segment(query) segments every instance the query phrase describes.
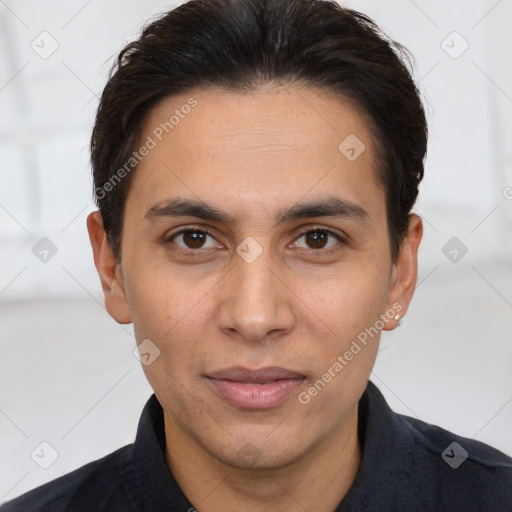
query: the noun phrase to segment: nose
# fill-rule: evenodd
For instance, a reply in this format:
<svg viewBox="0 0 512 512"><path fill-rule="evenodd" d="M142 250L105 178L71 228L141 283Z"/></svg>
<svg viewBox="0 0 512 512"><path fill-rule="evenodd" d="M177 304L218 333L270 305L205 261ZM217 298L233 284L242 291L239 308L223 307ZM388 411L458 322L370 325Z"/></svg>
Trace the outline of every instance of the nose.
<svg viewBox="0 0 512 512"><path fill-rule="evenodd" d="M249 263L237 255L234 256L233 267L222 283L222 289L219 294L220 300L217 315L218 328L225 334L251 342L261 341L270 337L274 340L278 337L290 333L297 318L295 311L294 295L289 287L283 267L272 261L268 250L264 250L257 259Z"/></svg>

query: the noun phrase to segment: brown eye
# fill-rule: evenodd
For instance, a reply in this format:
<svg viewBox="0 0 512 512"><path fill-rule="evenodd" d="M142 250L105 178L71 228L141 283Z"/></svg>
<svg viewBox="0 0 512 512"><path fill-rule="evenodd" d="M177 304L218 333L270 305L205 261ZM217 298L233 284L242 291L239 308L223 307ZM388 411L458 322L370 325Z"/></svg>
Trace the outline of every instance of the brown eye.
<svg viewBox="0 0 512 512"><path fill-rule="evenodd" d="M311 247L315 249L323 249L328 241L329 236L324 232L318 231L316 232L310 232L305 235L306 239L306 243Z"/></svg>
<svg viewBox="0 0 512 512"><path fill-rule="evenodd" d="M194 249L201 248L204 243L205 239L207 235L203 232L198 232L190 231L182 234L183 240L185 244L188 248L192 248Z"/></svg>
<svg viewBox="0 0 512 512"><path fill-rule="evenodd" d="M193 229L189 229L187 230L183 230L175 234L168 239L168 242L172 242L184 249L189 249L193 250L209 248L215 247L215 241L211 235L207 232L203 230ZM208 238L212 238L211 246L204 246ZM181 243L176 242L181 240Z"/></svg>
<svg viewBox="0 0 512 512"><path fill-rule="evenodd" d="M302 248L316 250L314 251L326 250L326 251L336 246L338 242L343 242L342 238L338 235L330 230L320 229L314 229L308 231L301 235L298 240L304 238L307 247L302 246ZM301 247L298 241L294 243L299 247ZM329 244L330 239L334 242Z"/></svg>

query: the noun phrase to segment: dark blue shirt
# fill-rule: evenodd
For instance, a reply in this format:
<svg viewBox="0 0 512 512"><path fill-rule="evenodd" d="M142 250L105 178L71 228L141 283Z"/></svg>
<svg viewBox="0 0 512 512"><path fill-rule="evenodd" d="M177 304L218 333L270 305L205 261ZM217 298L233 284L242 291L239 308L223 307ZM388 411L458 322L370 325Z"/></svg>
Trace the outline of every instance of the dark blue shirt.
<svg viewBox="0 0 512 512"><path fill-rule="evenodd" d="M512 511L512 458L483 443L456 435L441 428L392 411L375 385L370 381L359 403L358 435L362 449L361 465L352 486L334 512L434 512ZM184 512L201 511L201 503L190 503L175 481L166 463L164 421L162 408L154 393L146 403L140 419L135 442L61 477L32 490L0 507L0 512Z"/></svg>

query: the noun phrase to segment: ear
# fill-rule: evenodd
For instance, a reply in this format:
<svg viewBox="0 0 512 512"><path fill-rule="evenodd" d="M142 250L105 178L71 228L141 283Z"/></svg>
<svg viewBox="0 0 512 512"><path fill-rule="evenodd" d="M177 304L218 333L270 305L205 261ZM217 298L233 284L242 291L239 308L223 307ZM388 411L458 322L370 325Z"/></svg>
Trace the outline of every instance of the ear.
<svg viewBox="0 0 512 512"><path fill-rule="evenodd" d="M126 298L125 290L121 270L121 264L114 254L107 240L107 237L103 227L103 223L101 215L99 211L94 211L87 216L87 227L93 252L95 265L100 278L105 300L105 306L109 314L119 323L126 324L131 322L131 316Z"/></svg>
<svg viewBox="0 0 512 512"><path fill-rule="evenodd" d="M391 277L391 283L388 296L387 311L395 311L399 318L394 317L385 323L383 330L392 330L397 327L399 319L403 317L406 313L413 296L417 279L417 269L418 265L417 258L418 250L423 232L423 226L421 218L415 214L409 215L409 225L407 234L403 241L397 261L393 266Z"/></svg>

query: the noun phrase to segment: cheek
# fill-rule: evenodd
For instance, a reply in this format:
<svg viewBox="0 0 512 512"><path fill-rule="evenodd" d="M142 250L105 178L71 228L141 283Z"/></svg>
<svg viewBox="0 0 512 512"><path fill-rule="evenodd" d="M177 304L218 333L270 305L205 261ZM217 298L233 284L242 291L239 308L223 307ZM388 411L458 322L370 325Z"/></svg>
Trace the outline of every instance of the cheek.
<svg viewBox="0 0 512 512"><path fill-rule="evenodd" d="M379 321L385 307L387 295L387 277L376 267L365 266L365 268L344 273L343 278L334 279L328 287L315 287L314 292L310 287L309 303L314 305L313 312L309 314L310 318L316 317L318 324L325 323L329 328L329 335L324 338L318 336L314 345L305 348L315 355L315 373L308 383L308 386L298 398L299 402L310 410L311 422L318 422L318 428L323 428L322 422L333 415L333 403L338 411L349 410L354 402L354 397L359 397L364 391L377 355L380 336Z"/></svg>
<svg viewBox="0 0 512 512"><path fill-rule="evenodd" d="M171 278L163 266L143 268L128 284L127 291L129 306L131 310L135 336L138 343L148 338L158 349L158 355L151 364L141 366L151 386L164 401L166 396L173 396L171 411L180 403L182 408L187 407L187 397L191 397L190 380L189 376L194 373L194 369L205 353L199 346L204 335L206 318L208 318L207 301L200 300L211 286L203 287L188 285L181 280Z"/></svg>
<svg viewBox="0 0 512 512"><path fill-rule="evenodd" d="M147 338L157 345L160 354L156 364L143 368L151 381L150 375L156 376L157 372L183 375L191 371L191 366L197 366L205 355L205 348L200 346L212 334L207 325L212 325L213 313L212 297L215 292L215 285L218 281L218 276L213 275L198 281L184 275L173 275L169 266L165 264L142 265L142 260L132 262L131 273L126 286L127 298L131 313L137 344Z"/></svg>
<svg viewBox="0 0 512 512"><path fill-rule="evenodd" d="M329 328L330 334L337 340L346 340L358 334L361 330L374 324L385 307L388 293L388 276L385 269L368 261L367 264L347 266L340 268L330 276L313 282L305 279L302 283L302 292L299 292L304 301L316 315L319 321L323 321Z"/></svg>
<svg viewBox="0 0 512 512"><path fill-rule="evenodd" d="M152 263L150 258L144 258L139 255L126 263L129 270L125 284L126 296L131 313L137 341L146 338L158 340L164 339L180 322L192 307L191 300L197 293L192 286L184 286L183 282L173 278L168 269L165 265Z"/></svg>

